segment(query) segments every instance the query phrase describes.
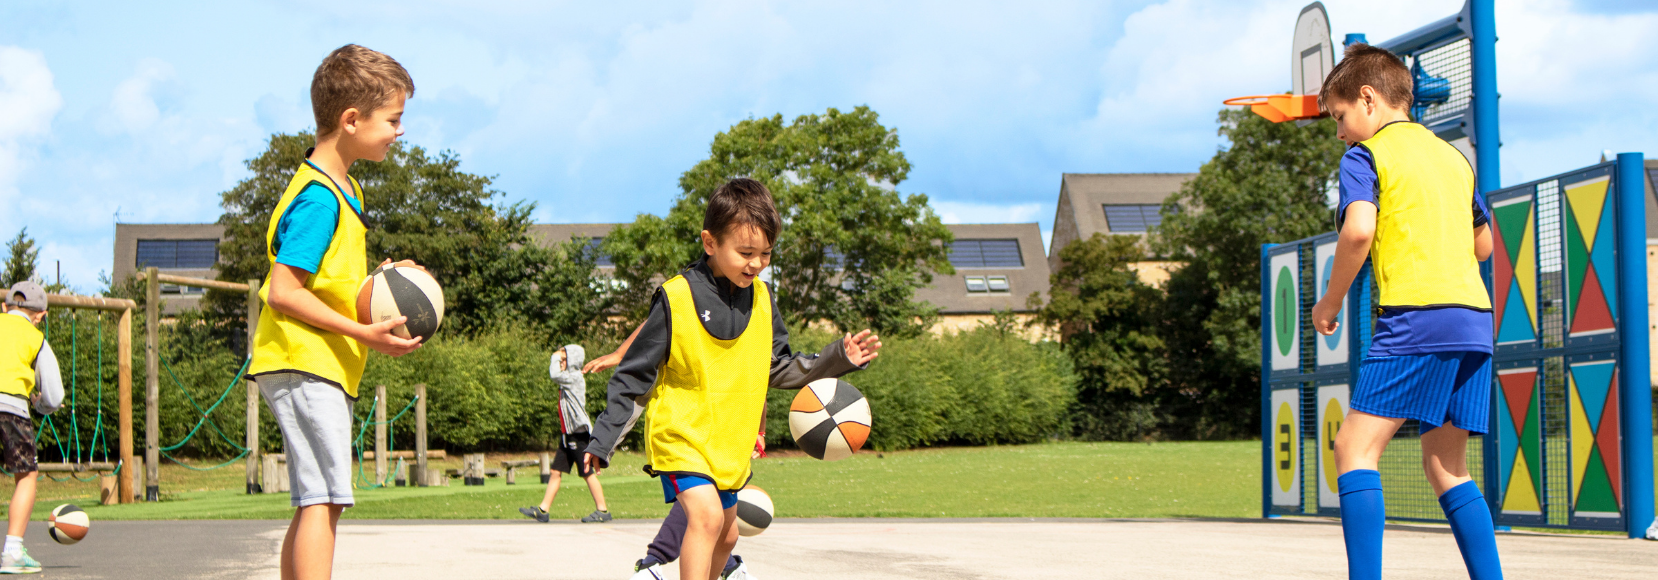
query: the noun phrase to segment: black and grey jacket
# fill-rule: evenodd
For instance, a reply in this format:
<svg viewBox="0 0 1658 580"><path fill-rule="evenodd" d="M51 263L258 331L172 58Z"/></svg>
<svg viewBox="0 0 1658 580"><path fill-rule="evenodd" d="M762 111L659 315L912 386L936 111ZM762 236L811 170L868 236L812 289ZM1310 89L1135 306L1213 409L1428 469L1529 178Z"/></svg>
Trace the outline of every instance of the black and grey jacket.
<svg viewBox="0 0 1658 580"><path fill-rule="evenodd" d="M606 467L617 445L642 413L661 366L668 356L672 331L668 299L659 288L653 297L647 319L607 385L607 407L594 422L593 437L585 452L595 455ZM753 306L753 288L738 288L725 278L716 278L707 265L706 256L680 273L686 278L704 329L719 340L735 339L748 326ZM819 354L805 355L794 353L789 345L789 334L781 314L776 307L774 290L772 300L773 353L768 384L771 388L797 389L817 379L838 377L863 368L849 362L841 340L831 341Z"/></svg>

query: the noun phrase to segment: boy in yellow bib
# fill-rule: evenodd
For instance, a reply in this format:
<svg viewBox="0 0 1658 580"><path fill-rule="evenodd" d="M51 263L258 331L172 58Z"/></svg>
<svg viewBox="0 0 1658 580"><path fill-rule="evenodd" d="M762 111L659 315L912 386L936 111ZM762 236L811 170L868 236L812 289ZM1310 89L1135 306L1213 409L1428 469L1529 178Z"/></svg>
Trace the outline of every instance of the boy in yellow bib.
<svg viewBox="0 0 1658 580"><path fill-rule="evenodd" d="M1341 63L1331 70L1321 90L1320 103L1337 121L1337 136L1351 146L1340 162L1339 240L1328 290L1312 310L1314 328L1324 335L1335 333L1342 300L1368 255L1379 291L1375 332L1352 393L1350 410L1334 440L1342 521L1350 579L1380 579L1385 508L1378 464L1387 444L1407 418L1419 421L1424 472L1436 493L1473 580L1497 580L1502 577L1490 511L1464 462L1468 435L1487 431L1493 334L1490 299L1477 266L1493 252L1488 211L1475 189L1471 166L1456 149L1408 117L1413 98L1413 76L1400 59L1383 49L1357 43L1348 47Z"/></svg>
<svg viewBox="0 0 1658 580"><path fill-rule="evenodd" d="M607 466L612 452L634 412L637 399L648 393L647 472L661 479L667 503L679 503L686 513L687 525L679 559L681 580L709 580L719 575L738 537L735 522L736 494L750 479L750 463L768 388L797 389L814 380L839 376L860 369L876 356L881 342L867 330L826 346L818 356L798 356L789 348L787 330L767 284L756 279L767 266L782 223L768 190L758 181L739 177L721 186L709 199L701 236L705 257L662 285L654 296L648 318L634 338L607 387L607 407L597 421L583 460L590 468Z"/></svg>
<svg viewBox="0 0 1658 580"><path fill-rule="evenodd" d="M328 55L315 72L310 93L317 125L317 144L307 154L275 208L265 237L270 270L260 292L266 306L260 313L250 371L283 433L294 515L282 545L280 564L282 579L325 579L331 577L335 529L343 508L354 504L350 467L351 405L356 398L368 348L396 357L418 348L419 341L396 337L391 331L406 320L402 317L366 326L357 322L355 294L368 271L361 188L347 173L356 160L382 161L402 131L401 115L415 88L407 72L391 57L356 45L346 45Z"/></svg>
<svg viewBox="0 0 1658 580"><path fill-rule="evenodd" d="M8 509L8 524L4 546L0 551L0 574L25 574L42 572L41 564L29 556L23 545L23 538L35 501L38 464L35 431L30 416L30 407L43 415L51 414L61 406L64 394L56 358L43 333L35 327L47 316L48 300L45 290L33 281L21 281L5 292L5 314L0 315L0 464L13 475L16 484Z"/></svg>

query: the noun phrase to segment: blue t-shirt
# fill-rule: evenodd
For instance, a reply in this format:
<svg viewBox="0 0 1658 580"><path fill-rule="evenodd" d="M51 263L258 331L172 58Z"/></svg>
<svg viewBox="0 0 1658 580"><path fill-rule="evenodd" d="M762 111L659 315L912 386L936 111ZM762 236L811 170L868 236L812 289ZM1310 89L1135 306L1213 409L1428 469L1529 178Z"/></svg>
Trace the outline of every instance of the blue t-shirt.
<svg viewBox="0 0 1658 580"><path fill-rule="evenodd" d="M329 246L341 215L339 200L329 188L317 183L312 183L298 194L290 204L279 222L275 238L276 261L315 274ZM355 195L344 195L354 212L361 214L360 202Z"/></svg>
<svg viewBox="0 0 1658 580"><path fill-rule="evenodd" d="M1468 351L1491 353L1494 336L1492 313L1472 308L1450 306L1427 308L1382 308L1382 313L1377 317L1368 357L1422 354L1435 352ZM1346 208L1351 203L1361 201L1377 204L1378 177L1371 151L1364 147L1356 146L1348 149L1339 165L1339 181L1338 226L1344 222ZM1474 194L1472 206L1473 227L1477 228L1489 222L1489 213L1481 195Z"/></svg>

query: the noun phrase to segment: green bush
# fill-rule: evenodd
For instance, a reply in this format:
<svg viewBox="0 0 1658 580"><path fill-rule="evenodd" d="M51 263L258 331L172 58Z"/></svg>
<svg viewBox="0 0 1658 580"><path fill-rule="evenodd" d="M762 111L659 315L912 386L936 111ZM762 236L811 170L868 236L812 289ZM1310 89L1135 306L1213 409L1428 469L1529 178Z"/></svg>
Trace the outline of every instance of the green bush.
<svg viewBox="0 0 1658 580"><path fill-rule="evenodd" d="M964 333L886 340L879 356L867 369L847 375L844 379L860 389L870 401L873 423L869 445L880 451L940 444L982 445L1032 442L1065 433L1068 410L1074 399L1075 377L1068 358L1052 343L1031 344L1013 335L987 326ZM788 407L796 392L773 390L768 397L767 445L793 446L788 427ZM795 335L793 345L800 352L817 352L824 344L839 337L828 333L806 330Z"/></svg>

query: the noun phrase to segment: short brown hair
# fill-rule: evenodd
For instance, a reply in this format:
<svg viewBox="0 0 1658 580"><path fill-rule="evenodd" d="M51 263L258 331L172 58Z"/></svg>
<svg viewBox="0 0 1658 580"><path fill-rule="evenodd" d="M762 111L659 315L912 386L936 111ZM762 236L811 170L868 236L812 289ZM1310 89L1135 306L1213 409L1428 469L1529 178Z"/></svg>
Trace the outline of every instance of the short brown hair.
<svg viewBox="0 0 1658 580"><path fill-rule="evenodd" d="M1347 45L1342 61L1333 68L1324 81L1319 96L1319 104L1324 110L1329 111L1329 99L1333 98L1345 101L1356 101L1360 96L1360 87L1370 85L1388 105L1409 110L1413 102L1413 76L1400 58L1387 50L1362 43Z"/></svg>
<svg viewBox="0 0 1658 580"><path fill-rule="evenodd" d="M766 237L768 243L775 244L781 228L781 218L775 207L771 192L760 182L750 178L735 178L720 186L709 199L702 228L720 239L738 225L752 225L759 229Z"/></svg>
<svg viewBox="0 0 1658 580"><path fill-rule="evenodd" d="M400 94L404 99L413 97L415 89L411 76L397 61L385 54L354 44L347 44L330 53L316 69L311 87L311 99L319 137L328 135L337 130L341 115L348 109L357 108L362 115L368 115Z"/></svg>

